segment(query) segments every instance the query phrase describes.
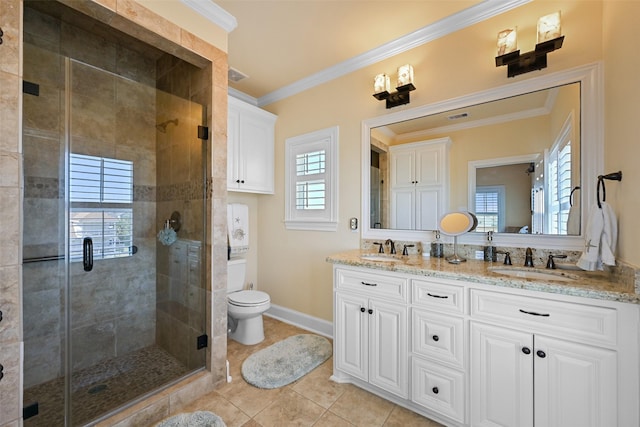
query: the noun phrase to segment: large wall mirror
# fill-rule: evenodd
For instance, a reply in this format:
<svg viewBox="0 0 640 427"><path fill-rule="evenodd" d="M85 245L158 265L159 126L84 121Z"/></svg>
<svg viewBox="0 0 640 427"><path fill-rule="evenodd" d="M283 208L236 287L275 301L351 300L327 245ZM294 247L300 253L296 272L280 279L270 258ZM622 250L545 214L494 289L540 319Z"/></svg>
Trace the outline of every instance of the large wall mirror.
<svg viewBox="0 0 640 427"><path fill-rule="evenodd" d="M509 84L502 87L438 103L405 110L364 121L362 132L362 238L394 238L404 240L429 240L436 225L408 226L395 221L391 213L399 209L393 205L395 188L389 174L396 164L393 155L402 145L414 146L448 139L445 194L440 195L440 208L430 216L436 218L449 211L469 211L475 213L479 222L477 230L462 237L461 242L480 245L484 240L486 231L495 231L497 244L510 246L579 249L583 246L581 235L585 220L583 214L588 206L595 201L595 187L597 175L602 173L602 106L601 64L594 64ZM424 202L417 210L433 209Z"/></svg>

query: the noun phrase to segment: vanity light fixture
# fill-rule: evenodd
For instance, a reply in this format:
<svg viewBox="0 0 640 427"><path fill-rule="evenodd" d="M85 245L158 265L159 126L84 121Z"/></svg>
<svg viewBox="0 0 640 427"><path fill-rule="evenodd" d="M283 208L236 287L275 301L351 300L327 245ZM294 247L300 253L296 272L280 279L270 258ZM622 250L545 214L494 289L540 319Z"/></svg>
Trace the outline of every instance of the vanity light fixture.
<svg viewBox="0 0 640 427"><path fill-rule="evenodd" d="M413 68L409 63L398 68L398 75L396 92L390 93L390 77L386 74L379 74L375 76L374 83L374 97L379 100L386 100L386 108L389 109L401 105L410 103L410 92L416 89L413 83L414 79Z"/></svg>
<svg viewBox="0 0 640 427"><path fill-rule="evenodd" d="M561 35L561 12L559 11L539 18L537 26L537 43L534 50L526 53L521 54L517 47L517 32L516 28L506 29L498 33L498 55L495 59L496 63L496 67L507 65L508 69L508 77L512 77L532 71L542 69L547 67L547 54L562 47L564 36Z"/></svg>

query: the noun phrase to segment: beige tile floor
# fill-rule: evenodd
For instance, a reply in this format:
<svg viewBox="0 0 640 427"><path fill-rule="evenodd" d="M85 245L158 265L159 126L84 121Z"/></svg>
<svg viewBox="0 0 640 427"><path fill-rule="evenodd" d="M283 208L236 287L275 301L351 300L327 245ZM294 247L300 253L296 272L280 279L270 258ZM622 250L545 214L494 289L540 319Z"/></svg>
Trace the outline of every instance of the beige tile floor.
<svg viewBox="0 0 640 427"><path fill-rule="evenodd" d="M228 427L260 427L306 426L323 427L361 426L407 427L440 427L441 424L423 417L376 396L352 385L335 383L328 379L332 373L332 358L298 381L279 389L265 390L256 388L243 381L241 374L241 364L251 354L289 336L308 332L293 326L265 316L265 342L252 346L243 346L229 339L227 352L233 381L193 402L183 412L202 410L214 412L222 418Z"/></svg>

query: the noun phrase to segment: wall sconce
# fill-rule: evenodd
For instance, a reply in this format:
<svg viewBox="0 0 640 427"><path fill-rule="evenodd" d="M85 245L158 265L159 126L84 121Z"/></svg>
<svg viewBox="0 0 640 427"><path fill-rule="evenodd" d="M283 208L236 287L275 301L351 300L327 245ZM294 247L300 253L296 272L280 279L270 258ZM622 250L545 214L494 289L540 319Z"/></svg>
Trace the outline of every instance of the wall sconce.
<svg viewBox="0 0 640 427"><path fill-rule="evenodd" d="M410 102L410 92L415 90L413 76L414 78L413 68L409 63L398 68L398 76L396 92L390 93L390 79L388 75L384 74L378 74L374 80L374 97L379 100L386 100L386 107L387 109L406 104Z"/></svg>
<svg viewBox="0 0 640 427"><path fill-rule="evenodd" d="M559 10L558 12L541 17L538 21L537 28L537 43L534 50L523 54L517 49L517 28L506 29L498 33L498 56L495 57L497 67L507 65L508 69L508 77L512 77L532 71L542 69L547 67L547 54L562 47L564 36L561 35L561 14Z"/></svg>

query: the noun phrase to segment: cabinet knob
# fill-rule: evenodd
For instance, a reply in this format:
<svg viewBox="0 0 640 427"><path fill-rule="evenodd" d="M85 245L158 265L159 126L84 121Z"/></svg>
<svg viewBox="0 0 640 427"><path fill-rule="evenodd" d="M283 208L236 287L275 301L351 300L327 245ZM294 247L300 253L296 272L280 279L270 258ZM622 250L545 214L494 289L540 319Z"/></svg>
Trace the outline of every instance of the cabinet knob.
<svg viewBox="0 0 640 427"><path fill-rule="evenodd" d="M238 179L234 182L239 183L240 183L240 180Z"/></svg>
<svg viewBox="0 0 640 427"><path fill-rule="evenodd" d="M540 358L544 358L546 357L546 353L544 351L540 350L539 349L536 353Z"/></svg>
<svg viewBox="0 0 640 427"><path fill-rule="evenodd" d="M527 347L523 347L522 350L523 353L527 355L531 353L531 350Z"/></svg>
<svg viewBox="0 0 640 427"><path fill-rule="evenodd" d="M370 308L368 311L369 314L372 314L373 312L372 308L371 310Z"/></svg>
<svg viewBox="0 0 640 427"><path fill-rule="evenodd" d="M242 180L239 182L243 184L246 182L243 180Z"/></svg>
<svg viewBox="0 0 640 427"><path fill-rule="evenodd" d="M363 306L362 308L361 306L360 311L364 313L365 312L365 308Z"/></svg>
<svg viewBox="0 0 640 427"><path fill-rule="evenodd" d="M437 335L433 335L432 339L437 342L438 340L439 342L439 336Z"/></svg>
<svg viewBox="0 0 640 427"><path fill-rule="evenodd" d="M439 392L439 391L438 387L433 387L432 390L434 394L438 394Z"/></svg>

